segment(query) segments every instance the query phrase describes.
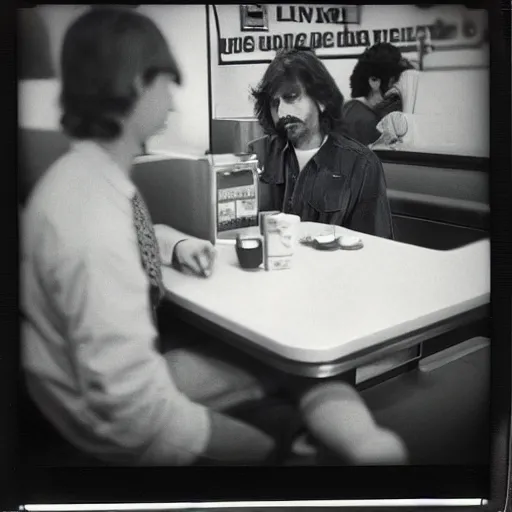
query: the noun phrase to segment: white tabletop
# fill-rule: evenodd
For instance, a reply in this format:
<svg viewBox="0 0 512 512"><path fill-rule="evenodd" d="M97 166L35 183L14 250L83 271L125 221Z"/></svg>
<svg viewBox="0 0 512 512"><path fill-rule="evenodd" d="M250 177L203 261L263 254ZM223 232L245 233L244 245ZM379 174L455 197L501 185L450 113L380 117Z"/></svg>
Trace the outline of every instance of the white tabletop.
<svg viewBox="0 0 512 512"><path fill-rule="evenodd" d="M318 251L310 247L298 245L291 269L267 272L263 270L245 271L239 267L234 245L217 244L218 255L213 275L207 279L191 276L169 268L164 269L163 279L171 301L244 338L249 342L296 362L315 363L329 362L371 347L388 340L451 318L488 303L490 299L490 244L486 239L452 251L438 251L400 243L336 227L336 234L357 235L364 241L364 248L356 251ZM313 223L300 223L300 232L314 236L325 232L326 226ZM259 235L259 228L248 228L252 232Z"/></svg>

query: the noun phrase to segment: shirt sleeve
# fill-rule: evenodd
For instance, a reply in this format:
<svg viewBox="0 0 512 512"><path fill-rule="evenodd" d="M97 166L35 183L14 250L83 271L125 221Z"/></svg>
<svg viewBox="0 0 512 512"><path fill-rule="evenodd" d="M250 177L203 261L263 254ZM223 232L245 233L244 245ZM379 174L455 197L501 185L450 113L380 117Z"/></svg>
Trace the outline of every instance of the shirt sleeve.
<svg viewBox="0 0 512 512"><path fill-rule="evenodd" d="M354 122L354 138L363 144L367 146L377 141L381 137L381 132L377 128L378 121L375 117L371 115L367 115L359 119Z"/></svg>
<svg viewBox="0 0 512 512"><path fill-rule="evenodd" d="M182 241L192 238L194 238L181 232L167 225L159 224L154 225L155 233L159 247L162 264L166 266L171 266L173 262L174 251L177 244Z"/></svg>
<svg viewBox="0 0 512 512"><path fill-rule="evenodd" d="M68 342L84 404L79 420L88 434L77 432L77 442L100 458L110 461L139 465L188 465L204 451L209 439L209 416L206 408L192 402L177 389L164 358L155 349L156 330L152 321L148 282L140 263L135 236L121 226L115 230L98 230L92 235L85 234L81 250L59 257L52 276L57 284L54 290L54 300L64 319Z"/></svg>
<svg viewBox="0 0 512 512"><path fill-rule="evenodd" d="M357 203L350 217L346 227L355 231L390 239L394 238L391 212L389 202L387 196L387 189L384 172L380 161L376 156L372 154L372 158L368 158L364 170L364 177Z"/></svg>
<svg viewBox="0 0 512 512"><path fill-rule="evenodd" d="M375 108L375 110L379 116L379 120L383 118L387 115L393 112L398 111L402 111L402 102L401 98L399 94L394 94L389 97L382 100Z"/></svg>

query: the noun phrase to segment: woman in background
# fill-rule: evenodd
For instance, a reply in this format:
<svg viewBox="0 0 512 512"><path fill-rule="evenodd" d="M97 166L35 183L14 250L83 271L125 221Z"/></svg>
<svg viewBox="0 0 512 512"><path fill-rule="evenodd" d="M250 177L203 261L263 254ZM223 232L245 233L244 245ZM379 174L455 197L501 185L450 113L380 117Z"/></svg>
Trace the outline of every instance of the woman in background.
<svg viewBox="0 0 512 512"><path fill-rule="evenodd" d="M366 50L359 59L350 78L351 95L353 99L345 104L344 109L345 134L366 145L374 143L382 135L376 127L380 120L391 112L403 110L402 99L399 92L395 87L403 72L414 67L404 58L397 47L388 43L377 43Z"/></svg>

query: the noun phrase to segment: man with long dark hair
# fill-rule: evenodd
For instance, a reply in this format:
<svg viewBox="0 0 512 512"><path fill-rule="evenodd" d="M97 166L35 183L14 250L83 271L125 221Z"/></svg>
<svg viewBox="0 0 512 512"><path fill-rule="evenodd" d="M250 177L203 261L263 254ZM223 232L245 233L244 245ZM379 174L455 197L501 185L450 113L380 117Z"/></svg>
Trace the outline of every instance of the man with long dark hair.
<svg viewBox="0 0 512 512"><path fill-rule="evenodd" d="M340 225L356 231L387 238L393 238L392 220L386 192L386 183L381 163L374 153L360 143L345 135L343 112L343 96L329 72L313 51L301 48L281 50L267 69L260 83L252 92L255 102L254 111L267 136L249 144L249 151L257 154L261 169L260 210L276 210L299 215L301 220Z"/></svg>
<svg viewBox="0 0 512 512"><path fill-rule="evenodd" d="M399 48L389 43L377 43L364 51L358 60L350 78L351 95L353 99L344 105L344 115L346 131L351 137L366 145L372 144L378 140L381 134L377 128L379 121L389 113L403 110L402 98L399 92L395 87L403 72L414 68L407 60L403 58Z"/></svg>

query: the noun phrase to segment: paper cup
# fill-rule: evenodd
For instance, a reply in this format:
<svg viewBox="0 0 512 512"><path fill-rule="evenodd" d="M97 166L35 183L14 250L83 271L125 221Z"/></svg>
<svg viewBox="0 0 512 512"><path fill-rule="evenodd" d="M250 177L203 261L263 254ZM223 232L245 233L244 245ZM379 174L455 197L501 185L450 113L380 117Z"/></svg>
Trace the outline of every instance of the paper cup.
<svg viewBox="0 0 512 512"><path fill-rule="evenodd" d="M300 217L296 215L292 215L280 213L275 215L268 215L263 217L264 250L265 270L274 270L290 268L298 239L298 227L300 223Z"/></svg>

